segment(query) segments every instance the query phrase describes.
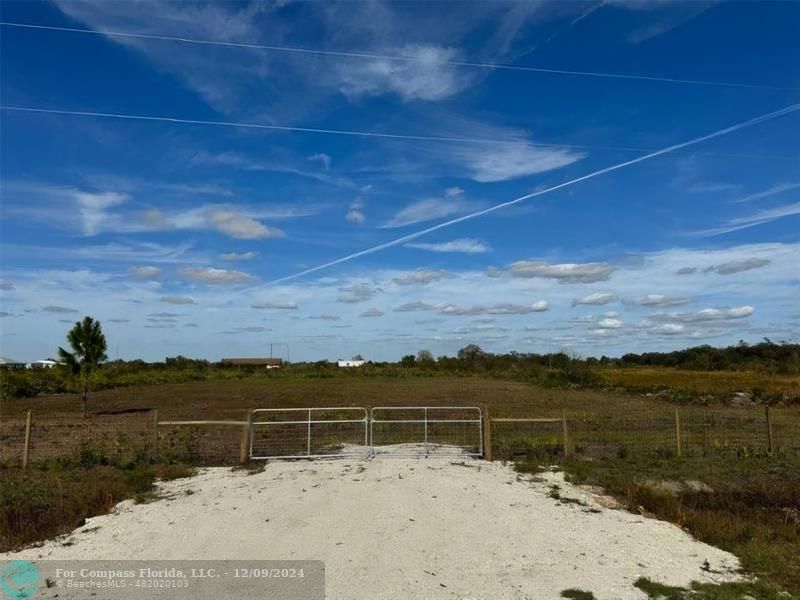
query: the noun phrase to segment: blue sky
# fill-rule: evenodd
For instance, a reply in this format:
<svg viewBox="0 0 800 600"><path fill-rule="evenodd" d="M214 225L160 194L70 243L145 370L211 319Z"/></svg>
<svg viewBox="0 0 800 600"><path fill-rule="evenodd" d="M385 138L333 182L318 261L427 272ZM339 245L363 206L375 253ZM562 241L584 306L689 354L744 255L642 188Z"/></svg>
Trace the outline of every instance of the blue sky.
<svg viewBox="0 0 800 600"><path fill-rule="evenodd" d="M800 112L791 112L582 181L569 182L603 169L800 103L800 3L609 0L605 2L478 3L163 3L76 1L2 3L1 201L0 354L25 361L52 356L73 321L88 313L103 321L112 357L156 359L179 354L210 358L264 355L270 342L289 345L292 360L363 356L389 360L424 348L443 355L472 342L494 351L544 352L558 350L596 356L748 340L800 340ZM454 223L448 222L535 192L545 192L511 206ZM446 225L403 243L391 243L441 223Z"/></svg>

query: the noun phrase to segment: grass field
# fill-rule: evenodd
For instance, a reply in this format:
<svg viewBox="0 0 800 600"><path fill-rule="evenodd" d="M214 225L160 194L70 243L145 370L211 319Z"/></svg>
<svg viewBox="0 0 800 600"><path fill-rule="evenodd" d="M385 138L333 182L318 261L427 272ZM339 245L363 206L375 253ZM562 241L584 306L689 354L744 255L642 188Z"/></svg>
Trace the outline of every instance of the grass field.
<svg viewBox="0 0 800 600"><path fill-rule="evenodd" d="M670 391L677 397L689 401L725 399L735 392L746 392L752 394L755 399L767 399L774 401L797 402L800 398L800 377L748 371L698 371L668 368L626 367L622 368L595 369L595 371L607 385L617 387L622 387L633 392Z"/></svg>
<svg viewBox="0 0 800 600"><path fill-rule="evenodd" d="M800 591L800 406L772 409L776 447L768 454L763 407L734 407L678 404L643 394L573 389L545 389L517 381L471 376L389 377L373 376L315 379L266 378L122 388L94 393L89 401L89 423L137 422L152 423L150 408L158 411L159 420L243 420L250 409L271 407L417 405L476 405L488 409L493 417L568 417L571 459L563 460L560 426L498 426L493 434L496 457L515 459L522 470L538 470L541 465L559 462L575 481L602 485L628 506L680 524L701 539L738 554L747 570L759 577L761 583L720 592L719 598L740 597L732 594L742 589L755 597L777 597L777 590ZM112 466L120 479L88 500L79 494L75 505L84 507L85 516L105 510L121 496L145 493L155 472L146 470L147 454L133 453L125 458L106 449L108 456L93 457L88 466L67 461L68 475L53 477L53 461L43 461L23 475L18 468L6 468L3 475L17 487L28 486L43 490L39 504L24 504L38 513L61 510L65 517L14 539L16 543L73 526L81 510L63 511L64 501L78 493L70 487L54 493L57 479L109 481ZM53 444L81 431L80 401L70 394L4 401L0 407L0 433L4 450L14 450L28 409L34 416L32 447L34 461L58 449ZM688 481L706 483L711 491L667 493L650 483ZM712 374L716 390L741 384L740 374ZM238 458L239 431L234 429L232 438L210 437L209 447L229 445ZM681 411L683 455L676 457L674 420L675 406ZM652 383L656 375L669 383L669 376L644 369L616 370ZM5 523L24 522L24 506L15 513L4 512ZM132 429L126 425L111 430L129 435ZM91 440L81 440L82 447L91 448ZM700 385L699 375L688 378Z"/></svg>

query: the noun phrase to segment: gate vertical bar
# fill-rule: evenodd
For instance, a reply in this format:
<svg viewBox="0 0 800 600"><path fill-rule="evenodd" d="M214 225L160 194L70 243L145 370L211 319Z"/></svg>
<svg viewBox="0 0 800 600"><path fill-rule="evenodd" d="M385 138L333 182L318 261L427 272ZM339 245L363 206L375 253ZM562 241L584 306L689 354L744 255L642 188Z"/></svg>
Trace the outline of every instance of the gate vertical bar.
<svg viewBox="0 0 800 600"><path fill-rule="evenodd" d="M424 441L425 453L426 457L429 453L428 442L428 407L424 407Z"/></svg>
<svg viewBox="0 0 800 600"><path fill-rule="evenodd" d="M483 431L484 425L480 408L478 408L479 420L478 418L479 424L479 451L478 453L481 458L484 454L483 447Z"/></svg>
<svg viewBox="0 0 800 600"><path fill-rule="evenodd" d="M311 454L311 427L312 413L312 409L308 408L308 416L307 439L307 455L310 456Z"/></svg>

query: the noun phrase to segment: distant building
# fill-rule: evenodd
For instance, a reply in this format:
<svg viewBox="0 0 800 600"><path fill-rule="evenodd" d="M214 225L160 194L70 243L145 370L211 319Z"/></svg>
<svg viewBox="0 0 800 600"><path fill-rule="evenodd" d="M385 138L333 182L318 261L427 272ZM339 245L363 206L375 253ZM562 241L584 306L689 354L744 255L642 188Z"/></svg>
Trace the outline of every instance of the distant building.
<svg viewBox="0 0 800 600"><path fill-rule="evenodd" d="M283 360L279 358L223 358L220 364L235 366L248 366L263 367L267 369L273 369L283 367Z"/></svg>
<svg viewBox="0 0 800 600"><path fill-rule="evenodd" d="M23 362L17 361L13 359L5 357L0 357L0 368L11 370L18 369L22 369L26 368L26 364Z"/></svg>
<svg viewBox="0 0 800 600"><path fill-rule="evenodd" d="M55 367L58 363L57 361L50 359L46 359L44 360L40 360L34 361L28 364L28 368L35 369L49 369Z"/></svg>
<svg viewBox="0 0 800 600"><path fill-rule="evenodd" d="M359 367L363 366L367 362L364 360L338 360L338 367L344 367L348 368Z"/></svg>

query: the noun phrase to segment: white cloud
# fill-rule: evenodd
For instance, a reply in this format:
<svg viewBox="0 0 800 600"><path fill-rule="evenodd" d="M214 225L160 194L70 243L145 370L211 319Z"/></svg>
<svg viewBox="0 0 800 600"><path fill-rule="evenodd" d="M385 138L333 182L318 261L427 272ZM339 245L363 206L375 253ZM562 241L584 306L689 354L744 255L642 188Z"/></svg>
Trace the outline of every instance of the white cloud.
<svg viewBox="0 0 800 600"><path fill-rule="evenodd" d="M454 187L447 188L445 191L445 196L450 198L458 196L463 194L464 190L458 186L454 186Z"/></svg>
<svg viewBox="0 0 800 600"><path fill-rule="evenodd" d="M47 305L42 307L41 306L41 311L50 313L63 314L76 313L80 312L77 309L55 305Z"/></svg>
<svg viewBox="0 0 800 600"><path fill-rule="evenodd" d="M598 321L597 326L602 329L617 329L622 327L622 321L616 318L611 318L607 317Z"/></svg>
<svg viewBox="0 0 800 600"><path fill-rule="evenodd" d="M520 315L547 311L549 308L547 301L540 300L530 305L517 305L508 303L504 303L485 306L475 306L467 308L460 307L450 304L438 308L438 312L444 315L455 316L490 315Z"/></svg>
<svg viewBox="0 0 800 600"><path fill-rule="evenodd" d="M736 200L737 203L742 203L765 198L787 191L800 188L800 183L792 182L794 183L785 183L777 184L765 190L745 196Z"/></svg>
<svg viewBox="0 0 800 600"><path fill-rule="evenodd" d="M394 309L395 312L413 312L435 310L437 307L434 305L424 302L418 301L403 304L399 306Z"/></svg>
<svg viewBox="0 0 800 600"><path fill-rule="evenodd" d="M256 220L229 210L219 210L211 213L208 219L214 228L223 233L237 239L260 239L271 237L280 236L281 232L276 229L271 229Z"/></svg>
<svg viewBox="0 0 800 600"><path fill-rule="evenodd" d="M418 270L399 277L396 277L392 280L395 284L403 286L418 285L426 285L443 279L447 277L447 272L442 270Z"/></svg>
<svg viewBox="0 0 800 600"><path fill-rule="evenodd" d="M510 265L509 270L514 277L554 279L562 283L589 283L603 281L607 281L615 270L613 266L607 263L592 263L576 264L572 263L552 264L540 261L518 261Z"/></svg>
<svg viewBox="0 0 800 600"><path fill-rule="evenodd" d="M395 214L383 227L388 228L401 227L421 222L442 218L456 214L468 212L473 209L474 205L460 201L457 196L445 198L428 198L411 203Z"/></svg>
<svg viewBox="0 0 800 600"><path fill-rule="evenodd" d="M295 302L289 301L266 301L262 302L256 302L251 304L251 308L257 309L278 310L297 310L299 305Z"/></svg>
<svg viewBox="0 0 800 600"><path fill-rule="evenodd" d="M463 238L447 242L437 243L410 243L405 245L408 247L442 253L455 253L478 254L489 252L492 249L486 244L477 239L467 238Z"/></svg>
<svg viewBox="0 0 800 600"><path fill-rule="evenodd" d="M316 161L320 162L323 167L326 171L330 170L331 164L331 157L324 153L317 153L308 157L308 160L312 161Z"/></svg>
<svg viewBox="0 0 800 600"><path fill-rule="evenodd" d="M347 303L357 303L366 301L371 299L373 296L381 291L380 289L366 283L354 283L349 285L339 288L338 302Z"/></svg>
<svg viewBox="0 0 800 600"><path fill-rule="evenodd" d="M708 267L705 271L710 272L715 272L721 275L727 275L734 274L754 269L758 269L767 266L772 262L768 259L753 257L740 260L731 261Z"/></svg>
<svg viewBox="0 0 800 600"><path fill-rule="evenodd" d="M129 273L137 278L153 280L160 278L162 273L158 267L150 266L140 266L136 267L132 267L129 269Z"/></svg>
<svg viewBox="0 0 800 600"><path fill-rule="evenodd" d="M107 210L112 207L122 204L128 201L129 195L115 192L108 192L94 193L79 191L73 191L72 193L79 206L79 211L83 220L83 230L86 235L94 235L102 230L105 223L108 218Z"/></svg>
<svg viewBox="0 0 800 600"><path fill-rule="evenodd" d="M616 302L618 298L614 293L604 293L598 292L590 294L579 299L573 299L572 306L585 305L604 305L612 302Z"/></svg>
<svg viewBox="0 0 800 600"><path fill-rule="evenodd" d="M367 219L366 215L364 215L364 211L358 208L351 206L347 213L344 217L347 222L360 224L364 223Z"/></svg>
<svg viewBox="0 0 800 600"><path fill-rule="evenodd" d="M233 285L245 283L253 281L255 278L251 275L239 271L211 268L188 268L180 270L180 274L187 279L198 282L213 285Z"/></svg>
<svg viewBox="0 0 800 600"><path fill-rule="evenodd" d="M722 309L710 308L688 313L661 313L649 316L650 320L679 322L680 323L700 323L742 319L748 317L754 313L755 309L751 306L742 306L726 309Z"/></svg>
<svg viewBox="0 0 800 600"><path fill-rule="evenodd" d="M256 256L256 252L249 251L248 252L240 253L232 252L228 253L224 253L220 255L220 259L227 262L244 261L252 260Z"/></svg>
<svg viewBox="0 0 800 600"><path fill-rule="evenodd" d="M161 302L171 304L177 305L181 305L196 304L196 301L192 298L187 296L175 295L171 295L167 296L162 296L160 300Z"/></svg>
<svg viewBox="0 0 800 600"><path fill-rule="evenodd" d="M339 79L339 87L346 96L353 98L391 94L398 94L403 101L419 100L436 101L449 97L461 91L472 81L474 73L466 69L460 69L441 63L456 59L459 53L454 49L423 44L408 44L403 47L384 50L381 54L405 56L415 59L407 62L383 59L338 62L336 72Z"/></svg>
<svg viewBox="0 0 800 600"><path fill-rule="evenodd" d="M787 217L800 215L800 202L794 203L761 210L753 214L731 219L730 219L721 226L692 232L691 235L702 237L710 237L724 234L764 224Z"/></svg>
<svg viewBox="0 0 800 600"><path fill-rule="evenodd" d="M563 149L544 148L533 146L521 140L521 142L492 145L491 147L466 147L454 150L454 156L464 162L471 172L472 179L482 183L504 181L549 171L569 165L585 157L585 154Z"/></svg>
<svg viewBox="0 0 800 600"><path fill-rule="evenodd" d="M686 304L692 301L687 297L673 297L660 294L648 294L646 295L629 301L627 303L642 306L674 306Z"/></svg>
<svg viewBox="0 0 800 600"><path fill-rule="evenodd" d="M652 332L659 335L679 335L684 333L686 329L684 325L680 324L668 323L655 328Z"/></svg>

